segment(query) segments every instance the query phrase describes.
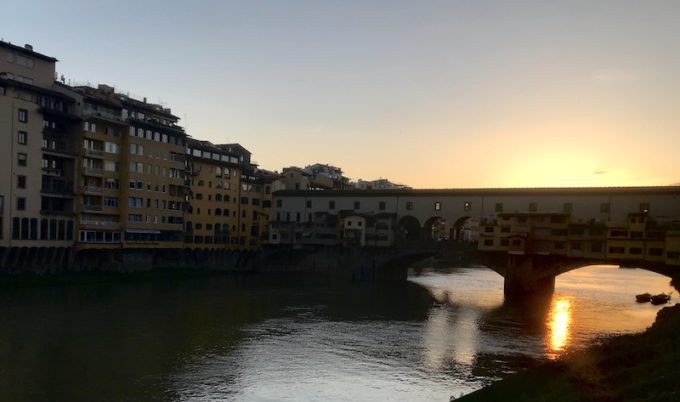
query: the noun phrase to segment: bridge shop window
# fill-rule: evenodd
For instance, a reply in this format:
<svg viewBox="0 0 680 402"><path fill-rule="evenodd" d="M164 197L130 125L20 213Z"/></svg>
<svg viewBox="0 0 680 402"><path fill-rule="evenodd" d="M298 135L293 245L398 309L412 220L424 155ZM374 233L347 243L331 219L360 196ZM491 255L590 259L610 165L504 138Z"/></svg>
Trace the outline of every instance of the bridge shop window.
<svg viewBox="0 0 680 402"><path fill-rule="evenodd" d="M335 201L329 201L328 208L330 210L334 210L335 208Z"/></svg>
<svg viewBox="0 0 680 402"><path fill-rule="evenodd" d="M436 211L440 211L441 209L441 202L435 202L434 205L434 210Z"/></svg>
<svg viewBox="0 0 680 402"><path fill-rule="evenodd" d="M503 212L503 203L496 203L495 206L495 212Z"/></svg>
<svg viewBox="0 0 680 402"><path fill-rule="evenodd" d="M464 204L464 210L466 211L470 211L471 209L471 202L469 201L465 201Z"/></svg>
<svg viewBox="0 0 680 402"><path fill-rule="evenodd" d="M310 200L306 200L306 208L312 208L312 201Z"/></svg>
<svg viewBox="0 0 680 402"><path fill-rule="evenodd" d="M663 249L659 248L649 248L648 253L651 256L662 256L663 254Z"/></svg>
<svg viewBox="0 0 680 402"><path fill-rule="evenodd" d="M408 201L407 203L406 201L406 210L413 210L413 203L412 201Z"/></svg>
<svg viewBox="0 0 680 402"><path fill-rule="evenodd" d="M648 213L650 208L650 207L649 203L640 203L639 207L639 211L642 213Z"/></svg>
<svg viewBox="0 0 680 402"><path fill-rule="evenodd" d="M360 209L360 202L358 201L354 201L353 208L356 209Z"/></svg>
<svg viewBox="0 0 680 402"><path fill-rule="evenodd" d="M384 201L380 201L382 202L379 202L379 210L384 211L386 208L386 203Z"/></svg>

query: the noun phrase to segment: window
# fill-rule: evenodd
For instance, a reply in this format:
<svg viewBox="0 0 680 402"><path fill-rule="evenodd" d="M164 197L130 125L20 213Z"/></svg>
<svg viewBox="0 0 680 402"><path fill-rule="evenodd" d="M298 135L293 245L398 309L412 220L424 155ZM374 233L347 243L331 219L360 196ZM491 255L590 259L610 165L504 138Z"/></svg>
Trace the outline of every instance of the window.
<svg viewBox="0 0 680 402"><path fill-rule="evenodd" d="M649 248L648 253L651 256L662 256L663 254L663 249L659 248Z"/></svg>
<svg viewBox="0 0 680 402"><path fill-rule="evenodd" d="M329 201L329 210L334 210L335 208L335 201Z"/></svg>
<svg viewBox="0 0 680 402"><path fill-rule="evenodd" d="M379 206L378 204L379 210L381 210L382 211L386 209L386 203L383 201L379 202Z"/></svg>
<svg viewBox="0 0 680 402"><path fill-rule="evenodd" d="M503 203L496 203L495 206L495 212L503 212Z"/></svg>
<svg viewBox="0 0 680 402"><path fill-rule="evenodd" d="M17 156L17 162L18 166L27 166L27 154L25 153L18 153Z"/></svg>
<svg viewBox="0 0 680 402"><path fill-rule="evenodd" d="M143 206L143 198L139 197L129 197L129 207L134 208L142 208Z"/></svg>
<svg viewBox="0 0 680 402"><path fill-rule="evenodd" d="M144 153L143 145L139 144L135 144L133 143L131 144L130 145L130 154L135 155L143 155Z"/></svg>
<svg viewBox="0 0 680 402"><path fill-rule="evenodd" d="M25 123L28 122L28 111L25 109L18 109L18 121L21 122Z"/></svg>
<svg viewBox="0 0 680 402"><path fill-rule="evenodd" d="M464 210L466 211L470 211L471 209L471 202L469 201L465 201L464 204Z"/></svg>
<svg viewBox="0 0 680 402"><path fill-rule="evenodd" d="M119 170L119 166L118 162L107 160L105 160L104 163L104 170L107 171L116 172Z"/></svg>
<svg viewBox="0 0 680 402"><path fill-rule="evenodd" d="M608 203L601 203L600 206L600 212L603 213L609 213L610 211L610 204Z"/></svg>
<svg viewBox="0 0 680 402"><path fill-rule="evenodd" d="M109 207L115 208L118 207L118 199L114 197L104 197L104 206Z"/></svg>
<svg viewBox="0 0 680 402"><path fill-rule="evenodd" d="M537 203L534 202L529 204L529 211L532 212L536 212L538 210L538 206Z"/></svg>
<svg viewBox="0 0 680 402"><path fill-rule="evenodd" d="M26 176L22 175L18 175L17 178L17 188L21 189L25 189L26 187Z"/></svg>
<svg viewBox="0 0 680 402"><path fill-rule="evenodd" d="M104 148L105 152L113 154L119 154L120 152L120 147L118 144L110 142L105 142L104 144Z"/></svg>
<svg viewBox="0 0 680 402"><path fill-rule="evenodd" d="M485 239L484 241L484 245L487 246L493 246L493 239Z"/></svg>
<svg viewBox="0 0 680 402"><path fill-rule="evenodd" d="M642 213L648 213L650 208L650 207L649 203L640 203L639 207L639 211Z"/></svg>
<svg viewBox="0 0 680 402"><path fill-rule="evenodd" d="M27 144L27 139L28 133L24 131L19 131L17 137L18 144L25 145Z"/></svg>
<svg viewBox="0 0 680 402"><path fill-rule="evenodd" d="M119 189L119 180L117 179L106 179L105 183L105 188L110 189Z"/></svg>
<svg viewBox="0 0 680 402"><path fill-rule="evenodd" d="M312 201L310 200L306 200L306 208L312 208Z"/></svg>
<svg viewBox="0 0 680 402"><path fill-rule="evenodd" d="M564 203L563 206L563 212L567 213L571 213L573 209L573 204L571 203Z"/></svg>
<svg viewBox="0 0 680 402"><path fill-rule="evenodd" d="M16 209L21 211L25 210L26 206L26 198L22 197L17 197Z"/></svg>
<svg viewBox="0 0 680 402"><path fill-rule="evenodd" d="M358 201L354 201L353 208L356 209L360 209L360 202Z"/></svg>
<svg viewBox="0 0 680 402"><path fill-rule="evenodd" d="M412 201L408 201L407 203L406 201L406 210L413 210L413 203Z"/></svg>
<svg viewBox="0 0 680 402"><path fill-rule="evenodd" d="M434 210L436 211L440 211L441 209L441 202L435 202L434 205Z"/></svg>

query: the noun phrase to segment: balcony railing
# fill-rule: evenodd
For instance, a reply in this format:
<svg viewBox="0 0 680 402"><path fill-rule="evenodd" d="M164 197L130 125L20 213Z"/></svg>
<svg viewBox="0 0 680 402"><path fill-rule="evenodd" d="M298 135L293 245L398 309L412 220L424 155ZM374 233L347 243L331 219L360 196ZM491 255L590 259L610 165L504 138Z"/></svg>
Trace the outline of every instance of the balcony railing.
<svg viewBox="0 0 680 402"><path fill-rule="evenodd" d="M97 186L89 186L87 185L82 187L85 192L98 193L102 193L103 191L103 187Z"/></svg>
<svg viewBox="0 0 680 402"><path fill-rule="evenodd" d="M44 176L45 175L58 177L62 177L64 174L63 169L46 167L42 168Z"/></svg>
<svg viewBox="0 0 680 402"><path fill-rule="evenodd" d="M96 117L97 117L117 122L122 122L122 120L120 116L109 112L104 111L88 110L84 110L83 113L83 117L87 118Z"/></svg>
<svg viewBox="0 0 680 402"><path fill-rule="evenodd" d="M98 212L102 211L102 206L98 205L90 205L86 204L82 207L87 211L94 211Z"/></svg>
<svg viewBox="0 0 680 402"><path fill-rule="evenodd" d="M88 148L84 148L85 152L86 155L90 156L101 157L103 154L103 150Z"/></svg>
<svg viewBox="0 0 680 402"><path fill-rule="evenodd" d="M92 175L101 175L103 174L103 170L100 168L98 168L84 167L83 170L85 174Z"/></svg>
<svg viewBox="0 0 680 402"><path fill-rule="evenodd" d="M119 222L103 221L86 219L82 219L81 218L80 223L84 225L90 225L106 227L116 227L120 226L121 223Z"/></svg>

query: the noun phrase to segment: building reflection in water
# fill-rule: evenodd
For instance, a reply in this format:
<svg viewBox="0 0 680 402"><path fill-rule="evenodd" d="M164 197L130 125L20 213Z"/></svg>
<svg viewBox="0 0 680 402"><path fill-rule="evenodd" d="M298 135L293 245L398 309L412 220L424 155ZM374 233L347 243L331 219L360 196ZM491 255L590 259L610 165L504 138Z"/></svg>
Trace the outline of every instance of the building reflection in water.
<svg viewBox="0 0 680 402"><path fill-rule="evenodd" d="M548 358L556 358L558 354L564 351L570 342L570 335L572 319L572 299L562 296L555 296L552 301L547 321L547 346L549 353Z"/></svg>

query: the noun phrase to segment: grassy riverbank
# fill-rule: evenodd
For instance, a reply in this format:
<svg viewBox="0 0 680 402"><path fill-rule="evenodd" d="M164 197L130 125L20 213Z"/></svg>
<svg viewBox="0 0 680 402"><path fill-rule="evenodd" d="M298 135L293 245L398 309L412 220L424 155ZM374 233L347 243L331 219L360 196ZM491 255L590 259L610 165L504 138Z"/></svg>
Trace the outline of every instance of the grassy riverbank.
<svg viewBox="0 0 680 402"><path fill-rule="evenodd" d="M555 402L578 401L646 401L663 402L680 401L680 304L660 310L652 327L640 334L619 336L608 339L583 351L572 353L555 362L550 362L533 369L515 375L457 400L466 402L489 401L546 401ZM674 285L677 289L680 281L676 278Z"/></svg>

